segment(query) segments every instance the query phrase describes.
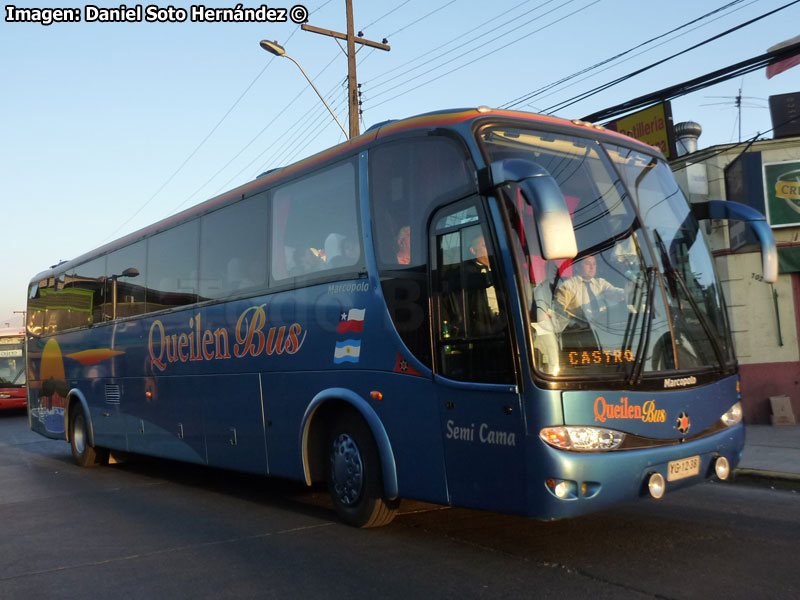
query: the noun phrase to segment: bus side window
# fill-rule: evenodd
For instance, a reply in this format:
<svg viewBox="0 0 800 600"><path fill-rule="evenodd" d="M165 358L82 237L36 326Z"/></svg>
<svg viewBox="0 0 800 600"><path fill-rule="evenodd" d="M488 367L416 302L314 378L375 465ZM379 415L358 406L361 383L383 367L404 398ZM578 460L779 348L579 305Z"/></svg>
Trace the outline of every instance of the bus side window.
<svg viewBox="0 0 800 600"><path fill-rule="evenodd" d="M201 217L200 271L199 292L200 300L219 299L266 288L268 272L267 258L268 206L265 192Z"/></svg>
<svg viewBox="0 0 800 600"><path fill-rule="evenodd" d="M92 291L84 289L79 289L73 286L75 276L70 273L60 273L54 280L54 287L46 289L45 333L54 333L65 330L88 325L91 321L91 313Z"/></svg>
<svg viewBox="0 0 800 600"><path fill-rule="evenodd" d="M271 232L271 285L275 287L308 285L314 281L352 275L364 270L365 263L361 249L360 219L358 213L358 188L356 163L351 158L277 188L272 195Z"/></svg>
<svg viewBox="0 0 800 600"><path fill-rule="evenodd" d="M199 220L193 220L148 238L147 283L147 311L151 312L176 306L180 306L197 302L198 265L199 261Z"/></svg>
<svg viewBox="0 0 800 600"><path fill-rule="evenodd" d="M437 205L459 199L475 191L474 167L463 147L452 139L442 135L426 135L405 138L379 145L369 151L369 189L374 246L384 297L396 330L410 351L425 365L432 366L429 308L427 220Z"/></svg>
<svg viewBox="0 0 800 600"><path fill-rule="evenodd" d="M145 285L147 280L146 261L146 240L142 240L131 245L116 250L108 255L106 266L104 320L113 320L116 311L116 318L121 318L145 313ZM116 286L117 307L113 306L114 290Z"/></svg>
<svg viewBox="0 0 800 600"><path fill-rule="evenodd" d="M45 310L42 291L46 288L46 279L36 283L32 283L29 288L27 308L27 330L29 334L37 336L44 335L44 324Z"/></svg>
<svg viewBox="0 0 800 600"><path fill-rule="evenodd" d="M55 332L56 318L52 308L48 311L48 305L55 305L55 277L49 277L40 281L29 293L28 310L28 330L31 334L38 335L47 335Z"/></svg>
<svg viewBox="0 0 800 600"><path fill-rule="evenodd" d="M455 380L488 383L514 383L514 378L511 343L503 292L498 275L499 263L494 255L488 232L480 223L477 205L460 204L437 214L433 220L436 257L432 260L436 322L435 339L438 370L444 376Z"/></svg>
<svg viewBox="0 0 800 600"><path fill-rule="evenodd" d="M72 306L74 311L80 309L83 314L74 318L75 326L83 326L103 322L103 306L105 302L105 257L101 257L75 267L67 276L65 282L65 290L71 290Z"/></svg>

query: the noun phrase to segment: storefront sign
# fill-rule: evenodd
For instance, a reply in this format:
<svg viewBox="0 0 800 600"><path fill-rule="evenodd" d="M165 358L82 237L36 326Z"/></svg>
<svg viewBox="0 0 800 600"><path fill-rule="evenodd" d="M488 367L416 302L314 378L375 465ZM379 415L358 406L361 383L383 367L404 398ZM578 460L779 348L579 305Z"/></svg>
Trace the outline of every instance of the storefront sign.
<svg viewBox="0 0 800 600"><path fill-rule="evenodd" d="M800 226L800 161L791 161L778 163L767 163L763 164L764 176L764 189L768 221L772 227Z"/></svg>
<svg viewBox="0 0 800 600"><path fill-rule="evenodd" d="M659 148L668 160L676 158L677 154L675 149L674 130L672 119L671 106L669 102L664 102L605 124L606 128L622 133L645 143Z"/></svg>

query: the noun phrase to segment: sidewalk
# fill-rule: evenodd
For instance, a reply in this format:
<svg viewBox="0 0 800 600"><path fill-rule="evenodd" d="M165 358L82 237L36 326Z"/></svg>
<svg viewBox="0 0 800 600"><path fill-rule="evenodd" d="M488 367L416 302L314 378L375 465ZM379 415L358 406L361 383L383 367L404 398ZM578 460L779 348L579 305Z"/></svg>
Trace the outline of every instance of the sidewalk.
<svg viewBox="0 0 800 600"><path fill-rule="evenodd" d="M746 425L746 440L743 455L737 469L734 470L734 479L756 479L775 480L800 485L800 425L788 426L754 425Z"/></svg>

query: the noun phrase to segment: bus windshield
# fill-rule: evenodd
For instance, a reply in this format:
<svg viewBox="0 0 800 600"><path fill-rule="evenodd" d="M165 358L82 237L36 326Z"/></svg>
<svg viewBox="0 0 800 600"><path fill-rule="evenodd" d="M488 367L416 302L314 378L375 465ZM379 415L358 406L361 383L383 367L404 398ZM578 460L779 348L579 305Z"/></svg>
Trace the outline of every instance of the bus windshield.
<svg viewBox="0 0 800 600"><path fill-rule="evenodd" d="M26 384L23 347L24 339L17 337L11 338L0 338L0 387L22 387Z"/></svg>
<svg viewBox="0 0 800 600"><path fill-rule="evenodd" d="M540 164L558 182L570 211L579 251L573 260L545 260L540 249L532 206L517 187L503 204L508 220L511 247L514 251L522 298L529 312L534 367L545 376L600 376L631 381L652 372L717 368L732 361L731 346L727 338L722 298L713 270L712 258L689 208L666 164L658 158L619 146L604 145L592 139L515 128L493 127L481 130L478 137L489 162L517 158Z"/></svg>

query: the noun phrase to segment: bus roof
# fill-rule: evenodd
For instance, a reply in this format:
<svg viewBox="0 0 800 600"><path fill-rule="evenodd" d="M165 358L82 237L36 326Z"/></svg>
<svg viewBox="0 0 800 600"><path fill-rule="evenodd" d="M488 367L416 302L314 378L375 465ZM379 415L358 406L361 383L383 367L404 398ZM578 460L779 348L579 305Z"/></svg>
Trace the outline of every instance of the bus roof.
<svg viewBox="0 0 800 600"><path fill-rule="evenodd" d="M495 109L482 106L474 108L450 109L426 113L398 120L387 121L358 136L287 166L267 171L251 181L99 247L68 261L64 261L35 275L29 283L34 283L94 258L99 257L160 231L168 229L188 219L213 210L244 197L304 170L337 157L360 149L380 138L418 129L429 129L455 126L471 120L498 118L525 120L575 129L588 129L617 138L623 143L636 146L648 153L661 155L658 149L624 135L584 121L572 120L526 112Z"/></svg>

